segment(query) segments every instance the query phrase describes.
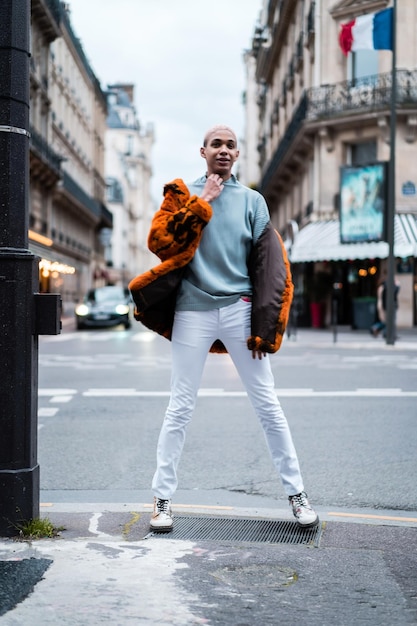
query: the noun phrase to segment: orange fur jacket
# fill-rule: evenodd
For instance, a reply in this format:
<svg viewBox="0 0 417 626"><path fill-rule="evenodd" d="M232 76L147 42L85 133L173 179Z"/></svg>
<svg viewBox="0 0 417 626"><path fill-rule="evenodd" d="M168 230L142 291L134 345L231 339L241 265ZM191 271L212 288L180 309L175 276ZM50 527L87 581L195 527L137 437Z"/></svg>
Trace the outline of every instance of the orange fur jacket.
<svg viewBox="0 0 417 626"><path fill-rule="evenodd" d="M159 257L161 263L148 271L136 277L128 284L135 306L134 317L150 329L170 340L175 310L176 295L186 267L193 257L203 234L204 228L211 218L212 210L210 204L195 195L191 197L187 187L181 179L176 179L165 186L163 203L154 216L148 238L148 248ZM251 335L247 340L248 349L274 353L280 348L287 323L293 294L293 286L288 258L281 237L269 222L253 247L248 264L249 273L253 288L252 298ZM227 352L225 347L218 339L209 350L212 352Z"/></svg>

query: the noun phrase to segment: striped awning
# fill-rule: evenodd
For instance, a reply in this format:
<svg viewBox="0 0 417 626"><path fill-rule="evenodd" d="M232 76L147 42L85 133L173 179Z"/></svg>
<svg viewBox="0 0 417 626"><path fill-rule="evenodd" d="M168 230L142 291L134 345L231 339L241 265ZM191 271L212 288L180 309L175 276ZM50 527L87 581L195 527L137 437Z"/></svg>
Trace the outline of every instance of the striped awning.
<svg viewBox="0 0 417 626"><path fill-rule="evenodd" d="M340 240L340 225L339 220L322 221L312 222L298 232L293 243L288 249L289 257L292 263L324 261L387 258L389 253L388 242L370 242L342 244ZM417 256L417 216L413 214L396 214L395 219L394 257L404 258Z"/></svg>

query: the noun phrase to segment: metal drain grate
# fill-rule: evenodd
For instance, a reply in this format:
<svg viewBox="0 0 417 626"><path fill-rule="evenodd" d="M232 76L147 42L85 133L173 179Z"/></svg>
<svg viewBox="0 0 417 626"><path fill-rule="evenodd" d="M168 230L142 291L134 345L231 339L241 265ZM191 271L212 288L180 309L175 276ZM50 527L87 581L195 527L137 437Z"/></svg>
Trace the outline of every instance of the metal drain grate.
<svg viewBox="0 0 417 626"><path fill-rule="evenodd" d="M276 543L295 544L306 544L318 547L321 533L321 525L311 528L304 529L299 527L296 522L254 519L186 516L176 516L174 518L174 528L172 532L166 533L155 533L159 537L165 537L171 539L195 540L230 541L255 542L272 544Z"/></svg>

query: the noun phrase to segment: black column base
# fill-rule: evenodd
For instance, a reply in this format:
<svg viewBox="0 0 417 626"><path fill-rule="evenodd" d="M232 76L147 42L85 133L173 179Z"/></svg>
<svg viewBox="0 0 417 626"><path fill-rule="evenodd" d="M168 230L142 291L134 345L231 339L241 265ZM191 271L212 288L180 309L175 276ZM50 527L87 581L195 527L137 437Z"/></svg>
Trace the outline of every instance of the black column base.
<svg viewBox="0 0 417 626"><path fill-rule="evenodd" d="M19 535L19 524L35 519L39 517L39 505L40 479L39 464L34 467L28 469L12 470L0 470L0 491L2 498L0 505L0 536L9 537Z"/></svg>

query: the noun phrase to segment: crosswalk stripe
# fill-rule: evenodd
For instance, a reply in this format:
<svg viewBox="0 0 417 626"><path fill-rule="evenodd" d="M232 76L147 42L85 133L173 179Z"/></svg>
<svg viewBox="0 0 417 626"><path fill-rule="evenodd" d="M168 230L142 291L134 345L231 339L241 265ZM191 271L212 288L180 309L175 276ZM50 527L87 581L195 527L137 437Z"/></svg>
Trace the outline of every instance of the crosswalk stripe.
<svg viewBox="0 0 417 626"><path fill-rule="evenodd" d="M53 389L47 388L43 388L45 389L40 388L38 391L38 396L71 396L78 393L78 391L74 389L60 388Z"/></svg>
<svg viewBox="0 0 417 626"><path fill-rule="evenodd" d="M382 389L378 388L372 389L341 390L337 391L330 391L307 389L295 389L276 389L277 395L281 397L312 397L310 398L336 397L417 397L417 391L412 391L397 389ZM110 388L93 388L81 393L85 397L166 397L170 395L170 391L142 391L130 388L118 388L114 389ZM199 397L247 397L246 391L227 391L223 389L207 389L201 388L198 393Z"/></svg>
<svg viewBox="0 0 417 626"><path fill-rule="evenodd" d="M67 342L75 339L90 342L105 342L114 339L126 338L130 341L143 342L151 342L155 340L157 336L155 333L143 331L136 332L122 331L84 331L82 332L68 332L52 336L41 336L41 343L46 343Z"/></svg>
<svg viewBox="0 0 417 626"><path fill-rule="evenodd" d="M48 407L38 408L38 417L54 417L57 413L59 409L57 408Z"/></svg>

